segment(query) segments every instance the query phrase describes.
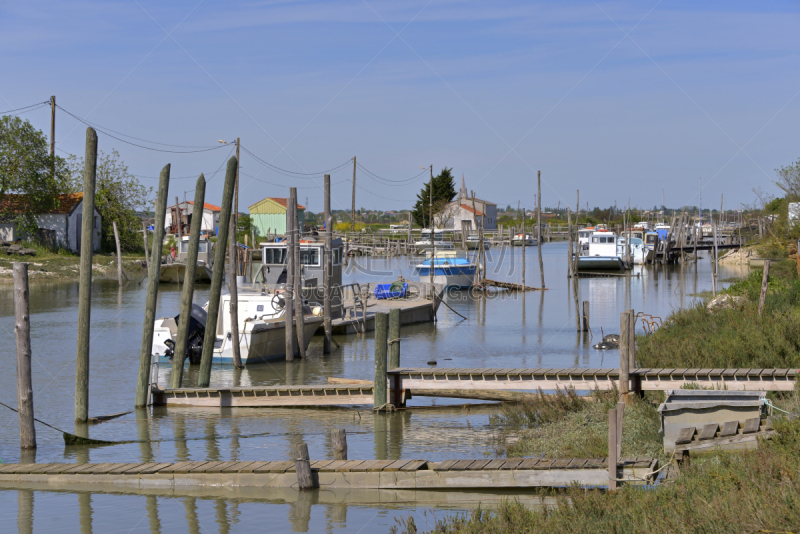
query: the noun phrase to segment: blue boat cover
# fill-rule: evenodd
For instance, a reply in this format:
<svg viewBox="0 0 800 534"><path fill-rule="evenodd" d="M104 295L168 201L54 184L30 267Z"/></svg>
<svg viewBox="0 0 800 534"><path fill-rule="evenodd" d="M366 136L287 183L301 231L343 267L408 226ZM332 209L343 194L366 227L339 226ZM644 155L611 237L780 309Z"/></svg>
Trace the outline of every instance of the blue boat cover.
<svg viewBox="0 0 800 534"><path fill-rule="evenodd" d="M406 296L408 287L408 283L403 283L402 288L399 287L399 284L377 284L375 288L374 294L377 300L378 299L401 298Z"/></svg>

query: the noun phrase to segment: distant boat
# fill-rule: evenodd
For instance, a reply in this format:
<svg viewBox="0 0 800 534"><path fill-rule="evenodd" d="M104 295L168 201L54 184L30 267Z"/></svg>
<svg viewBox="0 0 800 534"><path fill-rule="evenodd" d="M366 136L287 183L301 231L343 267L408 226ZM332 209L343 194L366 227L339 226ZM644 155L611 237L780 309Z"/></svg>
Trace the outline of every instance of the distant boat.
<svg viewBox="0 0 800 534"><path fill-rule="evenodd" d="M480 241L478 233L472 233L467 236L466 242L468 250L478 250L480 247ZM486 239L484 239L483 244L485 250L491 249L491 243Z"/></svg>
<svg viewBox="0 0 800 534"><path fill-rule="evenodd" d="M423 229L421 232L420 240L415 243L415 248L418 253L422 253L430 250L432 245L430 237L431 231L430 229ZM454 250L454 244L451 242L443 240L443 235L442 230L436 229L434 232L434 248L437 250Z"/></svg>
<svg viewBox="0 0 800 534"><path fill-rule="evenodd" d="M433 260L433 283L447 287L468 288L472 286L478 267L475 261L462 257L457 257L455 251L437 251L436 256ZM418 277L421 282L429 281L431 273L431 257L414 267L414 275Z"/></svg>
<svg viewBox="0 0 800 534"><path fill-rule="evenodd" d="M618 270L624 270L626 267L623 257L619 254L618 243L617 244L618 237L612 232L602 230L593 232L590 238L588 249L581 255L577 259L577 267L579 271Z"/></svg>
<svg viewBox="0 0 800 534"><path fill-rule="evenodd" d="M176 256L173 261L161 264L159 280L160 283L175 283L180 284L184 283L190 236L182 236ZM195 283L207 283L211 281L212 265L211 244L207 236L200 235L198 245L198 252L197 267L195 271Z"/></svg>
<svg viewBox="0 0 800 534"><path fill-rule="evenodd" d="M524 237L525 246L538 246L538 241L529 234L525 234ZM512 237L512 246L523 246L523 234L518 234Z"/></svg>

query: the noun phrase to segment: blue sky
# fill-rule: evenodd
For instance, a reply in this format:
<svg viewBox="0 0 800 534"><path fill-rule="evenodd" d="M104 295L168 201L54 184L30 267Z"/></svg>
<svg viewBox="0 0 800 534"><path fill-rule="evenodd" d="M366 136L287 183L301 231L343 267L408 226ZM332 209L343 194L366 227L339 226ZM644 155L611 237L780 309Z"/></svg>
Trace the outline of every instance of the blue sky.
<svg viewBox="0 0 800 534"><path fill-rule="evenodd" d="M581 205L660 205L663 187L667 206L697 204L700 181L704 206L718 207L723 193L726 208L753 202L752 188L760 186L775 194L774 169L800 159L797 131L800 115L800 10L799 2L482 2L447 0L398 2L378 1L271 1L242 3L206 1L0 2L0 112L46 100L54 93L61 107L107 128L152 141L185 146L211 146L240 137L243 146L263 160L293 172L312 173L336 167L355 156L369 170L389 180L406 180L421 172L419 166L452 167L480 197L502 204L534 206L536 170L542 170L544 206L575 205L576 189L581 191ZM200 171L211 177L228 156L229 147L188 155L143 150L100 134L101 150L117 149L133 173L152 186L163 164L172 163L171 197L192 189ZM265 167L247 153L242 155L240 208L269 196L288 196L288 186L299 186L299 199L315 212L322 209L321 177L292 178ZM393 187L358 170L358 207L401 210L410 206L425 177ZM56 135L59 154L83 154L84 126L59 110ZM351 165L333 173L333 208L350 209ZM45 107L22 116L49 133L49 111ZM220 202L222 171L208 184L207 201Z"/></svg>

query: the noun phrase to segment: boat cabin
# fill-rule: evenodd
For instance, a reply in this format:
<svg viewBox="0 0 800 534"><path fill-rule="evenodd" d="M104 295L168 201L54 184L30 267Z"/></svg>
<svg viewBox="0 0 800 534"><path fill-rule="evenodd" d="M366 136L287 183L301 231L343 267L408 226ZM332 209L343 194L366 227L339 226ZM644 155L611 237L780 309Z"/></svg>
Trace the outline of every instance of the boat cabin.
<svg viewBox="0 0 800 534"><path fill-rule="evenodd" d="M323 239L317 240L300 240L300 259L302 286L305 299L313 303L322 303L324 299L324 271L325 245ZM262 259L261 266L253 277L253 283L257 285L262 284L268 287L278 287L286 284L287 276L286 262L287 246L285 241L278 243L261 243L262 253ZM337 318L337 310L341 310L341 292L338 288L342 287L343 243L339 237L332 240L332 270L331 274L332 286L332 306L333 316Z"/></svg>
<svg viewBox="0 0 800 534"><path fill-rule="evenodd" d="M212 264L211 244L207 235L200 235L198 243L198 262L204 262L206 266L211 266ZM179 249L177 253L176 262L184 263L187 261L190 236L186 235L181 238Z"/></svg>
<svg viewBox="0 0 800 534"><path fill-rule="evenodd" d="M434 238L436 243L444 242L443 230L439 229L434 229ZM431 231L430 229L422 229L420 233L420 241L430 241L430 237Z"/></svg>
<svg viewBox="0 0 800 534"><path fill-rule="evenodd" d="M589 243L589 247L588 256L614 257L618 256L617 243L617 237L613 232L603 231L597 231L592 233Z"/></svg>

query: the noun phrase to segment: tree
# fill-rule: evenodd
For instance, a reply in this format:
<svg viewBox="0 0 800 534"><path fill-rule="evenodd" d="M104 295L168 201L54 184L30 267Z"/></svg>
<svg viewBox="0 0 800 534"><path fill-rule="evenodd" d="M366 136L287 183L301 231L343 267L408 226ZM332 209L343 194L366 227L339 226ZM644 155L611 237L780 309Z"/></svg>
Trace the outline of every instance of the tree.
<svg viewBox="0 0 800 534"><path fill-rule="evenodd" d="M56 207L58 195L68 192L69 184L69 173L65 160L57 156L50 156L48 140L40 130L36 130L27 120L23 122L19 117L3 116L0 120L0 219L15 222L19 231L27 236L34 236L38 228L35 215L49 211ZM3 202L11 193L25 195L24 199L17 197L12 202Z"/></svg>
<svg viewBox="0 0 800 534"><path fill-rule="evenodd" d="M444 167L439 175L434 177L432 182L433 188L433 213L441 212L456 196L455 181L452 175L452 168ZM421 227L429 225L430 213L430 202L431 182L428 181L417 196L418 199L413 208L412 213L415 224ZM439 222L437 226L443 226Z"/></svg>
<svg viewBox="0 0 800 534"><path fill-rule="evenodd" d="M110 155L100 151L98 155L95 194L95 206L101 217L101 245L104 250L115 250L115 242L112 222L116 221L122 250L137 251L142 249L143 244L141 236L141 220L137 215L137 211L147 208L147 198L152 189L144 186L132 175L128 172L128 168L120 159L120 155L115 149ZM73 156L69 160L71 176L71 187L74 192L83 191L83 178L84 160Z"/></svg>
<svg viewBox="0 0 800 534"><path fill-rule="evenodd" d="M795 163L775 170L779 180L774 183L786 193L786 199L791 202L796 201L800 199L800 158Z"/></svg>

